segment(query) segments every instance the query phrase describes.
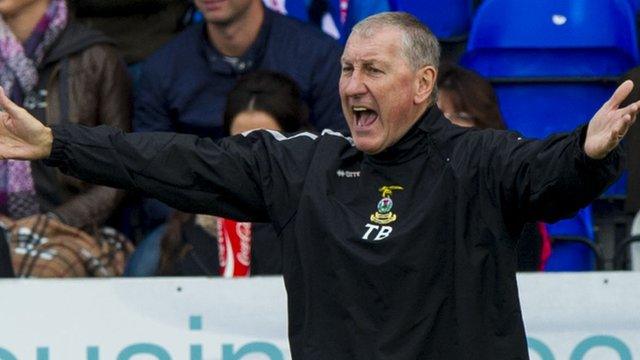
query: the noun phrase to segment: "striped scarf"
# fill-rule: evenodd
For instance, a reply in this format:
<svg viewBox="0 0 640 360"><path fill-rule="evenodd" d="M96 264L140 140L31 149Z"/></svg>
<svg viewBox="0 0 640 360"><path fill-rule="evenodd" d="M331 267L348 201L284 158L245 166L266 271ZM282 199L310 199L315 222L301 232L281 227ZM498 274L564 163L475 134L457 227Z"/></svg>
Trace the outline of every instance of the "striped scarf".
<svg viewBox="0 0 640 360"><path fill-rule="evenodd" d="M22 104L26 95L34 91L38 83L38 68L44 57L45 53L59 36L68 23L68 10L65 0L51 0L45 14L39 21L29 37L21 44L4 20L0 16L0 84L13 101ZM7 160L0 162L0 211L14 218L20 218L39 213L30 162L22 161Z"/></svg>

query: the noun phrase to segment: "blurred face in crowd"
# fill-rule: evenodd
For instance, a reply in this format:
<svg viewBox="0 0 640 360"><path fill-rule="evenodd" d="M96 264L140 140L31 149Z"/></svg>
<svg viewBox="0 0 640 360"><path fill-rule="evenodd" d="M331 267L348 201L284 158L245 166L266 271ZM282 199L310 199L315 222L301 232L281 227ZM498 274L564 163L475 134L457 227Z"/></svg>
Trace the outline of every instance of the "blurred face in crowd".
<svg viewBox="0 0 640 360"><path fill-rule="evenodd" d="M457 95L452 92L448 90L440 89L438 93L438 97L437 104L445 116L453 123L459 126L464 127L471 127L476 126L475 120L472 115L457 108L455 104L456 102L455 96Z"/></svg>
<svg viewBox="0 0 640 360"><path fill-rule="evenodd" d="M11 17L21 13L32 8L47 7L50 1L51 0L0 0L0 14L4 17Z"/></svg>
<svg viewBox="0 0 640 360"><path fill-rule="evenodd" d="M263 129L280 131L281 128L276 120L272 116L265 112L261 111L247 110L236 115L231 122L230 131L230 135L236 135L248 131L256 129Z"/></svg>
<svg viewBox="0 0 640 360"><path fill-rule="evenodd" d="M228 24L239 18L246 13L251 6L256 6L256 4L261 7L260 0L194 0L195 4L198 9L203 15L207 22L218 24Z"/></svg>
<svg viewBox="0 0 640 360"><path fill-rule="evenodd" d="M417 69L413 68L403 54L401 30L388 26L381 26L369 35L354 33L348 39L342 58L342 70L339 87L342 109L356 146L360 150L369 154L376 154L394 144L407 132L429 105L429 96L433 90L436 72L434 67L428 66Z"/></svg>

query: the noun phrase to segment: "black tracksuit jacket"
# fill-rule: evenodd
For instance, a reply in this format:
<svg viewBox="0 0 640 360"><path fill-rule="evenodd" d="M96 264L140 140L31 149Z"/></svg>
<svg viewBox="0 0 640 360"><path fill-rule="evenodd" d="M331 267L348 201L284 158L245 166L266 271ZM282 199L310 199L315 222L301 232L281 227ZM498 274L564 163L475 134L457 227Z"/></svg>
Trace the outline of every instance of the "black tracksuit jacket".
<svg viewBox="0 0 640 360"><path fill-rule="evenodd" d="M527 349L516 284L516 240L523 223L535 220L551 221L568 216L594 199L619 174L621 159L618 149L597 162L587 157L582 149L586 127L541 141L526 140L511 132L469 129L452 126L437 108L431 108L398 143L378 155L366 155L356 149L349 139L334 133L285 135L264 130L220 140L168 133L124 134L108 127L88 128L71 125L55 126L53 151L47 162L80 179L144 192L182 210L214 214L241 220L273 223L283 242L283 272L288 295L289 335L293 359L313 360L528 359Z"/></svg>

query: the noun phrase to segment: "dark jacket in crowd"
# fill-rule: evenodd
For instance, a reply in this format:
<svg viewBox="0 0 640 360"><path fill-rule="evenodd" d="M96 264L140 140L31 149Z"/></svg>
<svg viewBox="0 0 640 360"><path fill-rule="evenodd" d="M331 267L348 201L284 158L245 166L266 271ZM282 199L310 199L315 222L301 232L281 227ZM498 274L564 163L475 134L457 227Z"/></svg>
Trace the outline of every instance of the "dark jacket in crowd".
<svg viewBox="0 0 640 360"><path fill-rule="evenodd" d="M541 141L526 140L507 131L468 129L452 125L435 106L396 144L377 155L366 155L356 149L350 139L328 131L321 136L303 133L291 137L276 132L258 131L217 141L188 135L164 133L126 135L110 128L55 127L53 148L48 163L78 177L144 192L182 210L214 214L245 221L272 222L282 238L283 270L288 296L289 339L293 359L315 360L516 359L528 359L528 354L516 283L516 241L524 223L539 220L552 221L571 215L597 197L621 171L621 157L617 149L602 160L592 160L582 151L586 127Z"/></svg>
<svg viewBox="0 0 640 360"><path fill-rule="evenodd" d="M78 20L82 23L106 34L114 40L119 50L128 64L140 62L172 38L178 32L184 28L185 16L191 6L189 1L185 0L71 0L70 2Z"/></svg>
<svg viewBox="0 0 640 360"><path fill-rule="evenodd" d="M8 233L1 229L0 230L0 278L10 278L15 276L15 274L12 265L11 256L11 252L8 241Z"/></svg>
<svg viewBox="0 0 640 360"><path fill-rule="evenodd" d="M628 148L628 155L627 165L629 170L627 192L627 198L625 206L626 210L633 213L640 211L640 126L637 122L629 131L626 141Z"/></svg>
<svg viewBox="0 0 640 360"><path fill-rule="evenodd" d="M342 119L337 85L339 81L341 48L337 42L314 27L265 9L264 21L254 44L232 65L209 42L204 24L192 25L150 57L144 64L136 95L134 125L135 131L173 131L217 138L223 137L222 118L227 94L234 86L238 76L256 69L266 69L286 74L295 80L302 90L303 99L309 104L311 111L311 121L316 128L344 129L345 125Z"/></svg>
<svg viewBox="0 0 640 360"><path fill-rule="evenodd" d="M625 140L626 145L628 148L627 167L629 172L628 176L627 197L625 204L625 210L631 213L635 213L640 211L640 126L637 121L629 130ZM637 67L622 76L621 82L627 79L631 79L634 83L634 87L631 93L621 106L626 106L636 101L640 101L640 67Z"/></svg>
<svg viewBox="0 0 640 360"><path fill-rule="evenodd" d="M59 39L45 56L39 69L39 83L34 92L26 95L23 105L39 119L50 125L68 122L92 126L105 124L125 130L130 130L131 100L130 83L125 65L110 40L101 34L76 23L71 22L61 34ZM82 228L99 225L107 219L115 208L122 196L122 192L116 189L88 184L64 175L55 169L43 165L41 161L33 162L32 171L41 212L53 211L67 224Z"/></svg>

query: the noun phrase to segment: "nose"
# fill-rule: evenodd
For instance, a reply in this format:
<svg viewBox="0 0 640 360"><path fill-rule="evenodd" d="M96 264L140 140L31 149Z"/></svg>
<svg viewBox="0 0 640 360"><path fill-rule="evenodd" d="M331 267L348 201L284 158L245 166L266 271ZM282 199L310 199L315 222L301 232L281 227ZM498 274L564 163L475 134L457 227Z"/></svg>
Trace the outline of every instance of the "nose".
<svg viewBox="0 0 640 360"><path fill-rule="evenodd" d="M359 71L354 71L347 76L343 76L341 80L342 86L341 85L343 95L350 97L356 97L364 94L367 92L367 88L362 76Z"/></svg>

